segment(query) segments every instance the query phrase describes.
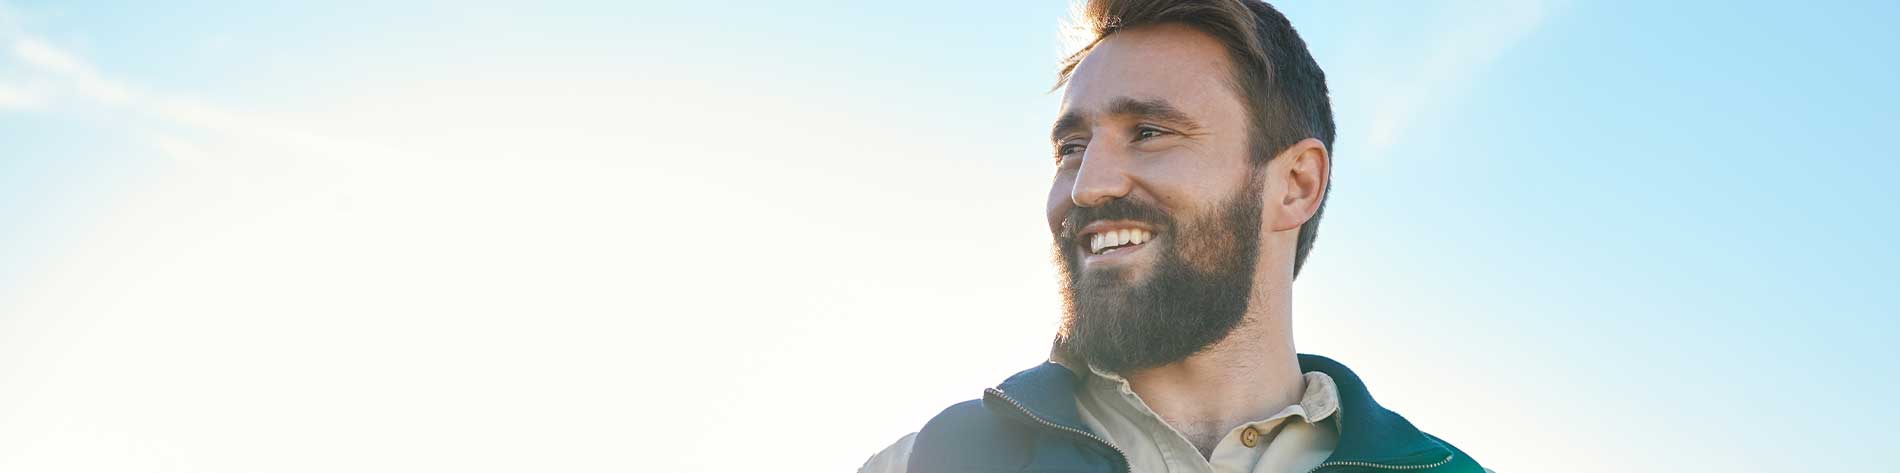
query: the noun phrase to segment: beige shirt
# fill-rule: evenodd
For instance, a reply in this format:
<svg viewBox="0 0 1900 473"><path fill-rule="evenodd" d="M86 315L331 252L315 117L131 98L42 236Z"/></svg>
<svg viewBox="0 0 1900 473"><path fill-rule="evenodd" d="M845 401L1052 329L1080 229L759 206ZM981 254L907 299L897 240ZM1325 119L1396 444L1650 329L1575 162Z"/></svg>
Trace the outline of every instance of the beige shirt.
<svg viewBox="0 0 1900 473"><path fill-rule="evenodd" d="M1237 426L1222 438L1207 459L1181 434L1150 409L1135 393L1126 380L1112 373L1091 369L1084 386L1076 395L1082 419L1087 425L1125 453L1132 469L1137 472L1198 473L1304 473L1323 463L1337 445L1338 391L1331 377L1318 371L1305 372L1303 376L1304 388L1301 400L1272 415Z"/></svg>
<svg viewBox="0 0 1900 473"><path fill-rule="evenodd" d="M1301 401L1265 418L1244 424L1230 431L1215 448L1210 458L1204 458L1184 436L1167 424L1140 399L1125 380L1111 373L1091 369L1082 389L1078 390L1076 400L1083 420L1089 427L1125 453L1134 472L1304 473L1322 463L1332 452L1337 442L1336 412L1338 408L1338 390L1330 376L1316 371L1303 374L1304 391ZM859 471L863 473L900 473L905 472L915 437L914 433L904 437L866 462Z"/></svg>

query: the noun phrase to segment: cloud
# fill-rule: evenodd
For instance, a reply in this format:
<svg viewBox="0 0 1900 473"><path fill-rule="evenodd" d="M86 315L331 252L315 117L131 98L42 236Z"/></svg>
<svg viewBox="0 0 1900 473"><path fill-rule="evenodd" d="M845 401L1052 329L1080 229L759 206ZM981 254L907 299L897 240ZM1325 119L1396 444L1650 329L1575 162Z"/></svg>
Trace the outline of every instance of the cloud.
<svg viewBox="0 0 1900 473"><path fill-rule="evenodd" d="M189 140L175 136L165 134L147 133L147 139L153 147L168 156L188 164L201 165L206 164L210 159L210 154L201 146Z"/></svg>
<svg viewBox="0 0 1900 473"><path fill-rule="evenodd" d="M36 108L45 102L45 98L40 94L21 86L0 82L0 110L11 109L15 110Z"/></svg>
<svg viewBox="0 0 1900 473"><path fill-rule="evenodd" d="M137 108L141 111L160 118L167 122L199 128L248 144L274 147L284 150L298 151L303 154L336 159L387 159L406 154L386 146L337 138L285 125L260 117L229 110L193 100L167 97L157 97L138 104Z"/></svg>
<svg viewBox="0 0 1900 473"><path fill-rule="evenodd" d="M29 33L19 26L18 15L6 4L0 2L0 49L4 49L6 55L45 82L57 84L67 91L95 101L115 103L132 99L132 94L127 87L102 77L95 68L78 56L56 46L50 42ZM30 98L32 104L42 104L52 97L45 91L23 91L17 87L10 88L0 83L0 104L6 104L9 96L21 101L23 97Z"/></svg>
<svg viewBox="0 0 1900 473"><path fill-rule="evenodd" d="M1446 24L1451 29L1438 35L1418 58L1417 62L1406 65L1406 69L1385 75L1397 79L1368 89L1380 91L1371 103L1371 115L1367 135L1369 156L1383 156L1398 139L1422 117L1463 91L1463 86L1486 66L1543 25L1553 7L1549 2L1542 1L1462 2L1450 16L1462 20Z"/></svg>
<svg viewBox="0 0 1900 473"><path fill-rule="evenodd" d="M155 150L167 155L205 164L217 153L172 135L158 135L133 130L185 126L208 132L240 148L270 149L275 156L288 152L298 155L359 159L383 159L403 154L384 146L339 139L195 100L156 92L144 92L141 87L114 79L101 72L82 56L19 28L12 12L0 4L0 45L4 45L7 58L20 65L33 88L0 81L0 109L27 110L69 104L74 100L129 111L125 116L134 119L157 119L158 124L129 124L128 133L144 135Z"/></svg>
<svg viewBox="0 0 1900 473"><path fill-rule="evenodd" d="M131 99L132 95L125 86L102 78L95 69L79 58L41 39L29 36L21 36L13 41L12 53L25 64L43 73L62 79L78 94L92 100L109 103L119 103Z"/></svg>

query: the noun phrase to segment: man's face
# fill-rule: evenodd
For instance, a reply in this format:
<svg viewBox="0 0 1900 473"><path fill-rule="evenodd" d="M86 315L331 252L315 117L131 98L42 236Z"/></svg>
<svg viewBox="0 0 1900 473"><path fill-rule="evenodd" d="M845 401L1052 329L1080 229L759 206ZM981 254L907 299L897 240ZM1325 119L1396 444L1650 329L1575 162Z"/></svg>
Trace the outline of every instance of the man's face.
<svg viewBox="0 0 1900 473"><path fill-rule="evenodd" d="M1077 66L1069 80L1052 138L1059 165L1049 199L1048 216L1060 260L1067 307L1061 337L1066 350L1103 369L1123 372L1176 362L1224 338L1243 318L1252 288L1261 230L1261 180L1250 161L1246 107L1235 90L1225 48L1213 38L1181 25L1156 25L1117 32L1098 44Z"/></svg>

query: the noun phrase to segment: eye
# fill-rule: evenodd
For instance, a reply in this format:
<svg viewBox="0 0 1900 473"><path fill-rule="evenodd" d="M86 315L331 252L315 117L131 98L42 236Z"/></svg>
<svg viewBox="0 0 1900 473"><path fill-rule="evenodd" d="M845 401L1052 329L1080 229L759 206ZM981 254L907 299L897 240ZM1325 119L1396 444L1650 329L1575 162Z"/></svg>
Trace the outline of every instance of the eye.
<svg viewBox="0 0 1900 473"><path fill-rule="evenodd" d="M1171 133L1167 131L1159 128L1148 126L1142 126L1137 128L1135 133L1136 141L1139 141L1166 135Z"/></svg>
<svg viewBox="0 0 1900 473"><path fill-rule="evenodd" d="M1064 159L1080 153L1085 149L1084 145L1077 143L1058 144L1055 158L1058 163L1062 162Z"/></svg>

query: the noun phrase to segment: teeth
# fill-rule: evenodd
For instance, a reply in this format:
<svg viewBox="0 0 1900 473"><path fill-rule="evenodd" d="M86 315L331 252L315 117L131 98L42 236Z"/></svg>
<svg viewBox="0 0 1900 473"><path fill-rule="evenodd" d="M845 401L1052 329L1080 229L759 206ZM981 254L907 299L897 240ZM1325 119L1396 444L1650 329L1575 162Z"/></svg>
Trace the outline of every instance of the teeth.
<svg viewBox="0 0 1900 473"><path fill-rule="evenodd" d="M1118 230L1097 233L1090 235L1089 246L1090 253L1101 254L1104 249L1118 246L1144 243L1152 238L1152 234L1146 230L1138 229L1120 229Z"/></svg>

